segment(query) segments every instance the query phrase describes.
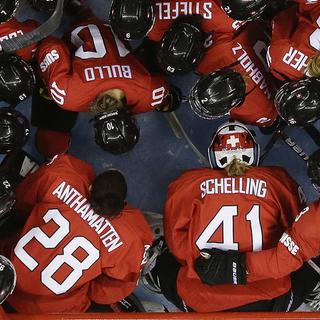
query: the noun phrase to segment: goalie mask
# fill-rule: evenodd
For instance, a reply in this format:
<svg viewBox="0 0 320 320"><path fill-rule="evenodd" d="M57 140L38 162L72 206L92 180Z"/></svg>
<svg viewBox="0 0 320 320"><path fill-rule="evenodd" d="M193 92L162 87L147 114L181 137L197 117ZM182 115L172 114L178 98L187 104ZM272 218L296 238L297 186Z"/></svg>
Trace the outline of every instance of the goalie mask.
<svg viewBox="0 0 320 320"><path fill-rule="evenodd" d="M0 177L0 219L7 215L11 210L15 203L15 195L11 184L5 175L1 176Z"/></svg>
<svg viewBox="0 0 320 320"><path fill-rule="evenodd" d="M235 157L248 165L257 166L259 162L260 148L252 134L246 126L239 122L235 121L236 122L228 122L220 126L217 130L208 149L208 156L210 164L212 168L225 168Z"/></svg>
<svg viewBox="0 0 320 320"><path fill-rule="evenodd" d="M198 116L205 119L214 119L219 118L229 113L231 109L240 105L244 101L246 93L246 86L243 78L240 73L236 72L231 69L222 69L201 77L192 89L189 97L189 101L192 111Z"/></svg>
<svg viewBox="0 0 320 320"><path fill-rule="evenodd" d="M0 24L6 22L12 18L14 16L19 5L19 0L2 0L0 3Z"/></svg>
<svg viewBox="0 0 320 320"><path fill-rule="evenodd" d="M14 150L19 149L23 147L27 141L29 136L29 124L27 118L18 111L10 108L4 107L6 108L0 108L0 154L4 154Z"/></svg>
<svg viewBox="0 0 320 320"><path fill-rule="evenodd" d="M280 87L275 96L275 105L278 112L282 119L289 125L303 127L313 123L320 118L320 82L315 78L307 78L300 80L286 83Z"/></svg>
<svg viewBox="0 0 320 320"><path fill-rule="evenodd" d="M119 109L111 111L102 113L98 115L94 118L95 138L96 143L104 150L113 154L121 154L129 151L135 146L139 139L139 130L137 126L134 118L132 118L128 111L124 109Z"/></svg>
<svg viewBox="0 0 320 320"><path fill-rule="evenodd" d="M168 31L164 35L161 41L160 47L157 54L157 59L162 70L168 74L181 74L189 72L195 69L195 68L202 57L204 49L204 35L200 28L200 24L202 19L201 15L195 15L191 16L181 16L175 20Z"/></svg>
<svg viewBox="0 0 320 320"><path fill-rule="evenodd" d="M254 20L260 17L263 12L268 8L268 4L270 0L221 0L221 6L228 16L235 20L245 21L248 20Z"/></svg>
<svg viewBox="0 0 320 320"><path fill-rule="evenodd" d="M114 32L120 39L131 40L139 39L144 37L152 27L154 22L154 17L153 8L152 4L150 0L113 0L111 7L109 18L111 27Z"/></svg>
<svg viewBox="0 0 320 320"><path fill-rule="evenodd" d="M0 53L0 99L10 104L15 104L24 100L31 95L35 87L36 80L34 72L31 66L24 60L17 56L5 53Z"/></svg>
<svg viewBox="0 0 320 320"><path fill-rule="evenodd" d="M0 304L2 304L6 299L13 291L16 285L16 272L14 267L10 260L5 257L1 255L0 256Z"/></svg>

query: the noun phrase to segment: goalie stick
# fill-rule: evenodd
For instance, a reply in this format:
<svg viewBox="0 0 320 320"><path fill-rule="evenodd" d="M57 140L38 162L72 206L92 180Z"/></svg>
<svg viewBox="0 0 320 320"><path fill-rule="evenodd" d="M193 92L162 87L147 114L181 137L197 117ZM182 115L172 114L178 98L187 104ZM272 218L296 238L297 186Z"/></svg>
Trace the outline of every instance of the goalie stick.
<svg viewBox="0 0 320 320"><path fill-rule="evenodd" d="M47 21L42 24L37 28L29 32L17 37L2 41L0 46L0 50L8 53L12 53L19 49L30 45L43 39L54 32L55 30L59 28L62 18L63 14L64 2L66 0L58 0L54 11Z"/></svg>

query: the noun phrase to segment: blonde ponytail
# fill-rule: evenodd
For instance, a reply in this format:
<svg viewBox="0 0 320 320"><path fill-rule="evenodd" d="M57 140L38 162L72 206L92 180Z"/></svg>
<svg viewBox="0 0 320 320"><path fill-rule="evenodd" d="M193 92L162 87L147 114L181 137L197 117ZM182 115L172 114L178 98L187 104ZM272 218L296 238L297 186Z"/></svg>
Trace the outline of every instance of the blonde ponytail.
<svg viewBox="0 0 320 320"><path fill-rule="evenodd" d="M228 176L241 176L248 171L251 167L251 166L240 160L235 157L234 156L233 160L223 169L227 172Z"/></svg>
<svg viewBox="0 0 320 320"><path fill-rule="evenodd" d="M320 52L319 52L309 60L307 67L307 72L311 75L309 76L315 77L319 77L320 75Z"/></svg>

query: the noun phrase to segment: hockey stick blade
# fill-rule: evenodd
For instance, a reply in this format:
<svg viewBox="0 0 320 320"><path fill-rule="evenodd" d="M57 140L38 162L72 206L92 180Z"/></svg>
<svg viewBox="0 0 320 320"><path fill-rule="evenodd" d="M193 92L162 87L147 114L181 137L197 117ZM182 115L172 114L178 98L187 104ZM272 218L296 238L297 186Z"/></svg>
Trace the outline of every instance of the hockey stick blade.
<svg viewBox="0 0 320 320"><path fill-rule="evenodd" d="M14 52L22 48L30 45L43 39L54 32L55 30L59 28L61 20L62 20L64 4L64 0L57 0L56 8L48 20L41 25L37 28L21 36L5 40L1 44L1 50L10 53Z"/></svg>
<svg viewBox="0 0 320 320"><path fill-rule="evenodd" d="M171 112L166 114L166 117L170 125L176 136L180 136L184 138L187 142L190 147L197 157L199 162L207 166L210 166L208 161L207 159L198 149L193 143L183 128L179 120L174 112L174 111Z"/></svg>

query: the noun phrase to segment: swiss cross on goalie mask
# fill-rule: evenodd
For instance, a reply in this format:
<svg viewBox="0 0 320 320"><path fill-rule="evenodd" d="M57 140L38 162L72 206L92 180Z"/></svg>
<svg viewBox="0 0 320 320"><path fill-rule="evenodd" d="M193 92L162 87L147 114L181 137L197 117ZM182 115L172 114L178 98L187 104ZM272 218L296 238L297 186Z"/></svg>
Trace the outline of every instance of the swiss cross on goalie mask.
<svg viewBox="0 0 320 320"><path fill-rule="evenodd" d="M214 135L208 150L208 155L211 167L214 168L225 168L235 157L248 165L257 166L259 162L259 158L260 148L249 129L244 125L239 122L228 122L219 127Z"/></svg>

